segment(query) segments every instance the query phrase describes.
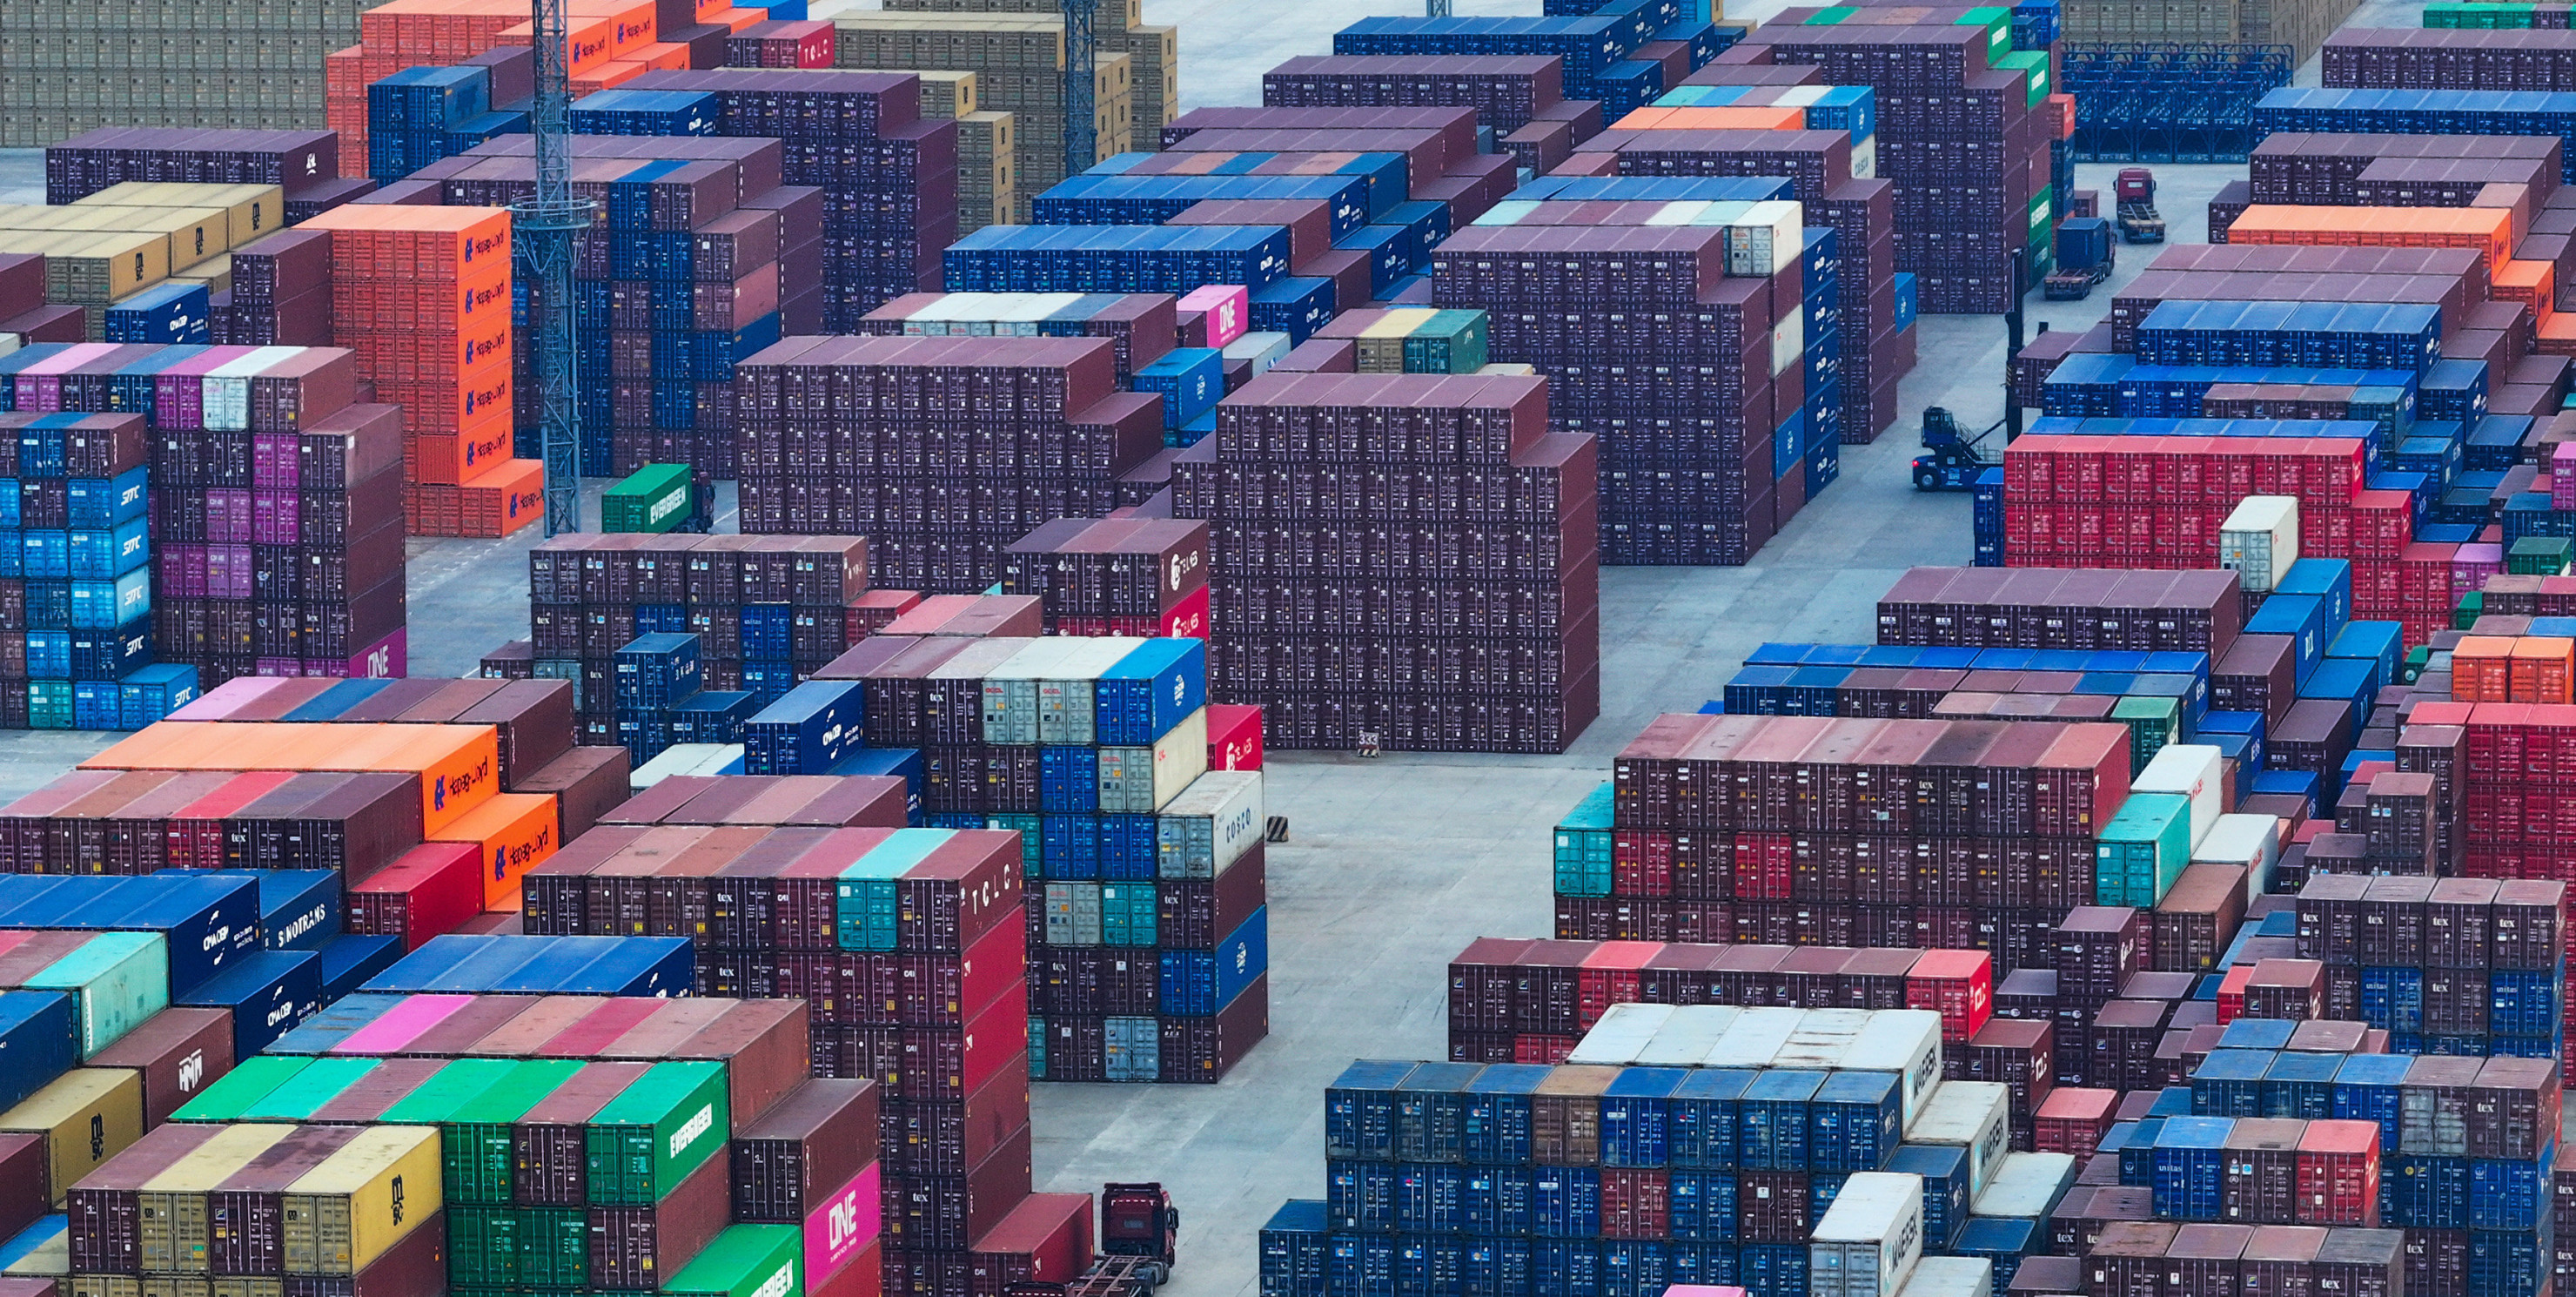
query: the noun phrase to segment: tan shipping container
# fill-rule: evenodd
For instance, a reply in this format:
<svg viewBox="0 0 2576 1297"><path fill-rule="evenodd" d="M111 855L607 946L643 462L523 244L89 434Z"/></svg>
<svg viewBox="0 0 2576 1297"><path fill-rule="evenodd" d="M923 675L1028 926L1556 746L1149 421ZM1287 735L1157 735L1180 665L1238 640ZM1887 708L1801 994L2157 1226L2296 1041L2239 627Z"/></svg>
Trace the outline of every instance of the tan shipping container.
<svg viewBox="0 0 2576 1297"><path fill-rule="evenodd" d="M366 1131L288 1189L283 1199L285 1267L288 1274L353 1275L442 1208L439 1131L426 1126L375 1126Z"/></svg>
<svg viewBox="0 0 2576 1297"><path fill-rule="evenodd" d="M129 1069L77 1068L66 1073L0 1116L0 1132L30 1132L44 1140L48 1201L60 1207L72 1184L140 1138L143 1130L143 1093L140 1073Z"/></svg>

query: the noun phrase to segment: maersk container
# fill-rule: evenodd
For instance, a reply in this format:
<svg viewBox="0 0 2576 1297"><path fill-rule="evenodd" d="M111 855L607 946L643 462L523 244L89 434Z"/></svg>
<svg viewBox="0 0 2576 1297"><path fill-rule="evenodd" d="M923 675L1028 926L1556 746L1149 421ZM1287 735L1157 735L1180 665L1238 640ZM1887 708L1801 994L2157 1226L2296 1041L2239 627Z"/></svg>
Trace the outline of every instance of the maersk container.
<svg viewBox="0 0 2576 1297"><path fill-rule="evenodd" d="M1039 744L1087 746L1097 745L1097 691L1099 678L1145 642L1137 637L1078 637L1067 641L1080 649L1058 660L1054 668L1038 678L1035 719Z"/></svg>
<svg viewBox="0 0 2576 1297"><path fill-rule="evenodd" d="M1207 771L1200 775L1159 811L1155 820L1157 875L1165 880L1211 879L1233 864L1264 838L1265 826L1262 777L1259 771Z"/></svg>
<svg viewBox="0 0 2576 1297"><path fill-rule="evenodd" d="M1663 1004L1626 1003L1610 1005L1564 1060L1568 1065L1590 1065L1622 1067L1636 1063L1640 1052L1675 1011L1675 1006Z"/></svg>
<svg viewBox="0 0 2576 1297"><path fill-rule="evenodd" d="M1799 1069L1830 1070L1840 1066L1848 1048L1860 1036L1871 1016L1865 1009L1804 1009L1799 1022L1774 1058L1774 1066Z"/></svg>
<svg viewBox="0 0 2576 1297"><path fill-rule="evenodd" d="M85 1059L110 1045L171 1002L167 939L158 933L112 932L93 937L60 959L22 980L27 992L59 992L70 995L81 1057Z"/></svg>
<svg viewBox="0 0 2576 1297"><path fill-rule="evenodd" d="M1898 1291L1901 1297L1987 1297L2003 1291L2010 1278L2002 1268L2002 1258L1982 1255L1926 1256L1920 1259L1912 1274ZM2026 1246L2008 1254L2016 1266L2020 1257L2036 1248ZM1970 1242L1963 1238L1962 1247Z"/></svg>
<svg viewBox="0 0 2576 1297"><path fill-rule="evenodd" d="M1874 1010L1862 1035L1846 1049L1838 1066L1841 1070L1890 1073L1897 1077L1904 1118L1910 1123L1941 1082L1940 1015L1932 1010Z"/></svg>
<svg viewBox="0 0 2576 1297"><path fill-rule="evenodd" d="M1921 1181L1913 1176L1870 1171L1852 1174L1835 1198L1834 1203L1815 1224L1809 1246L1809 1293L1814 1297L1890 1297L1902 1287L1923 1254L1923 1194Z"/></svg>
<svg viewBox="0 0 2576 1297"><path fill-rule="evenodd" d="M12 1108L75 1064L82 1058L80 1023L73 996L62 992L16 990L0 992L0 1112Z"/></svg>
<svg viewBox="0 0 2576 1297"><path fill-rule="evenodd" d="M2001 1083L1945 1081L1905 1133L1907 1143L1958 1145L1968 1150L1971 1194L1982 1192L2008 1149L2009 1127L2009 1088Z"/></svg>
<svg viewBox="0 0 2576 1297"><path fill-rule="evenodd" d="M746 773L783 775L819 773L863 745L864 687L861 682L812 680L797 686L744 724Z"/></svg>
<svg viewBox="0 0 2576 1297"><path fill-rule="evenodd" d="M1974 1197L1971 1210L1977 1217L2010 1217L2045 1221L2074 1182L2077 1169L2074 1157L2063 1153L2011 1152L2004 1159L1984 1190Z"/></svg>
<svg viewBox="0 0 2576 1297"><path fill-rule="evenodd" d="M1802 1016L1801 1010L1773 1007L1745 1008L1710 1053L1706 1065L1755 1069L1768 1068Z"/></svg>
<svg viewBox="0 0 2576 1297"><path fill-rule="evenodd" d="M1094 686L1096 743L1115 746L1143 746L1154 742L1206 704L1206 641L1192 638L1160 638L1146 640L1100 674ZM1198 579L1198 574L1175 570L1160 575L1157 580L1173 585Z"/></svg>
<svg viewBox="0 0 2576 1297"><path fill-rule="evenodd" d="M321 1005L322 987L317 957L310 951L261 950L235 961L206 981L175 997L173 1003L230 1010L233 1019L235 1058L247 1058L257 1054Z"/></svg>

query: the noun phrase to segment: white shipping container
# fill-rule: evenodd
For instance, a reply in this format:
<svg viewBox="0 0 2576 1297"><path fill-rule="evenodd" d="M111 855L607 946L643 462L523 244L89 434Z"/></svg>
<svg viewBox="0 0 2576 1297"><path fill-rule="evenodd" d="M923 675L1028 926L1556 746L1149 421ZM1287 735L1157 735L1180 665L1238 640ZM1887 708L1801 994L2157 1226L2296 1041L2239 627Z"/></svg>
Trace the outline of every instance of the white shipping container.
<svg viewBox="0 0 2576 1297"><path fill-rule="evenodd" d="M1719 1005L1677 1006L1635 1061L1640 1066L1696 1068L1704 1065L1708 1056L1743 1011L1738 1007Z"/></svg>
<svg viewBox="0 0 2576 1297"><path fill-rule="evenodd" d="M1900 1292L1898 1297L1989 1297L1994 1291L1993 1261L1982 1257L1942 1256L1924 1256Z"/></svg>
<svg viewBox="0 0 2576 1297"><path fill-rule="evenodd" d="M2280 819L2271 815L2232 813L2218 816L2209 834L2196 845L2189 856L2193 863L2217 863L2241 865L2247 869L2247 895L2249 902L2265 893L2280 855Z"/></svg>
<svg viewBox="0 0 2576 1297"><path fill-rule="evenodd" d="M1774 1058L1774 1067L1825 1070L1841 1067L1848 1050L1859 1040L1870 1019L1869 1011L1848 1009L1810 1009Z"/></svg>
<svg viewBox="0 0 2576 1297"><path fill-rule="evenodd" d="M1878 1172L1858 1172L1851 1175L1811 1234L1809 1284L1810 1297L1890 1297L1903 1286L1923 1254L1923 1184L1919 1176Z"/></svg>
<svg viewBox="0 0 2576 1297"><path fill-rule="evenodd" d="M983 673L981 737L986 744L1035 745L1039 742L1038 709L1039 680L1063 673L1063 665L1083 654L1082 639L1065 637L1041 637Z"/></svg>
<svg viewBox="0 0 2576 1297"><path fill-rule="evenodd" d="M1637 1062L1639 1055L1673 1013L1674 1006L1660 1004L1623 1003L1610 1006L1583 1037L1565 1059L1567 1065L1627 1066Z"/></svg>
<svg viewBox="0 0 2576 1297"><path fill-rule="evenodd" d="M1708 1067L1767 1068L1806 1011L1788 1008L1762 1007L1743 1009L1735 1022L1710 1052L1703 1065Z"/></svg>
<svg viewBox="0 0 2576 1297"><path fill-rule="evenodd" d="M1540 204L1530 200L1507 200L1494 204L1471 223L1478 226L1508 226L1516 224L1536 211Z"/></svg>
<svg viewBox="0 0 2576 1297"><path fill-rule="evenodd" d="M1265 826L1264 786L1260 770L1206 771L1157 814L1157 875L1164 879L1204 879L1216 877L1248 853L1263 837Z"/></svg>
<svg viewBox="0 0 2576 1297"><path fill-rule="evenodd" d="M2008 1087L2002 1083L1946 1081L1940 1085L1915 1122L1905 1131L1905 1142L1964 1147L1968 1156L1972 1197L1985 1188L2008 1150Z"/></svg>
<svg viewBox="0 0 2576 1297"><path fill-rule="evenodd" d="M221 365L206 373L200 381L203 425L209 431L246 431L249 425L250 381L252 377L298 354L301 349L295 347L272 346L258 348L239 358Z"/></svg>
<svg viewBox="0 0 2576 1297"><path fill-rule="evenodd" d="M2190 838L2196 849L2214 827L2224 808L2221 803L2223 785L2221 752L2217 747L2193 744L2168 744L2131 780L2130 791L2178 794L2189 799L2191 816Z"/></svg>
<svg viewBox="0 0 2576 1297"><path fill-rule="evenodd" d="M2300 541L2298 502L2294 496L2257 496L2244 497L2221 524L2219 535L2219 567L2238 571L2244 589L2268 593L2281 573L2299 557Z"/></svg>
<svg viewBox="0 0 2576 1297"><path fill-rule="evenodd" d="M1281 331L1245 332L1226 344L1222 351L1227 362L1250 359L1254 375L1266 372L1284 358L1291 346L1289 335Z"/></svg>
<svg viewBox="0 0 2576 1297"><path fill-rule="evenodd" d="M1854 180L1875 179L1878 148L1877 141L1874 134L1854 141L1852 148L1851 173Z"/></svg>
<svg viewBox="0 0 2576 1297"><path fill-rule="evenodd" d="M630 773L630 790L639 793L673 776L711 775L726 773L740 774L745 745L679 744L670 747Z"/></svg>
<svg viewBox="0 0 2576 1297"><path fill-rule="evenodd" d="M2006 1154L1988 1186L1972 1200L1972 1213L1977 1216L2046 1219L2074 1182L2077 1172L2075 1158L2062 1153L2014 1152Z"/></svg>
<svg viewBox="0 0 2576 1297"><path fill-rule="evenodd" d="M1724 240L1728 274L1741 277L1766 277L1796 263L1803 250L1802 204L1776 200L1753 203L1745 213L1727 222Z"/></svg>
<svg viewBox="0 0 2576 1297"><path fill-rule="evenodd" d="M1776 376L1802 363L1805 346L1803 312L1797 312L1775 324L1771 332L1771 373Z"/></svg>
<svg viewBox="0 0 2576 1297"><path fill-rule="evenodd" d="M1929 1010L1881 1010L1870 1013L1868 1025L1844 1055L1840 1070L1888 1072L1898 1074L1904 1124L1910 1126L1941 1080L1940 1014Z"/></svg>

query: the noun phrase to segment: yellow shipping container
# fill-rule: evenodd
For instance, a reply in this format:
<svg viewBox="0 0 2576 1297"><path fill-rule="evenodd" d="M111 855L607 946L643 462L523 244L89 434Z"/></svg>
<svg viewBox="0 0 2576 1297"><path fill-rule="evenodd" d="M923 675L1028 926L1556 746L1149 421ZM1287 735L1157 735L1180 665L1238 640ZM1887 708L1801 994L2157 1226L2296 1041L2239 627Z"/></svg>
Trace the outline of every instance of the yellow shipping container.
<svg viewBox="0 0 2576 1297"><path fill-rule="evenodd" d="M283 1198L283 1240L287 1274L354 1275L443 1207L439 1134L434 1126L375 1126L368 1129L288 1189Z"/></svg>
<svg viewBox="0 0 2576 1297"><path fill-rule="evenodd" d="M154 1274L207 1272L210 1230L208 1194L225 1179L294 1130L292 1126L277 1124L239 1124L228 1126L143 1184L137 1194L139 1258L142 1270Z"/></svg>
<svg viewBox="0 0 2576 1297"><path fill-rule="evenodd" d="M0 1116L0 1132L32 1132L43 1140L48 1181L44 1188L48 1201L60 1206L74 1183L141 1137L144 1121L143 1093L140 1072L126 1069L78 1068L68 1072Z"/></svg>

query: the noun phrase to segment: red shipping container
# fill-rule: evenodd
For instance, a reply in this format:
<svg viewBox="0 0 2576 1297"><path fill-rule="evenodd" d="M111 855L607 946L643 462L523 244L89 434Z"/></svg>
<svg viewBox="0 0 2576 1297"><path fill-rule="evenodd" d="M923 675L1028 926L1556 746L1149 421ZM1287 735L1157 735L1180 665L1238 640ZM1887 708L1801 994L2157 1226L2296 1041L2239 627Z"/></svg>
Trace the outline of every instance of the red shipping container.
<svg viewBox="0 0 2576 1297"><path fill-rule="evenodd" d="M1588 1030L1611 1005L1641 1001L1641 973L1646 963L1659 951L1659 942L1620 940L1605 942L1582 962L1578 974L1578 1029Z"/></svg>
<svg viewBox="0 0 2576 1297"><path fill-rule="evenodd" d="M1257 770L1262 768L1263 717L1261 708L1247 705L1211 703L1208 707L1209 768L1213 770Z"/></svg>
<svg viewBox="0 0 2576 1297"><path fill-rule="evenodd" d="M2113 1124L2120 1095L2114 1090L2068 1087L2052 1090L2034 1113L2036 1150L2061 1153L2081 1158L2094 1152Z"/></svg>
<svg viewBox="0 0 2576 1297"><path fill-rule="evenodd" d="M1907 976L1907 1008L1937 1011L1942 1019L1942 1038L1946 1043L1965 1043L1991 1018L1993 995L1992 958L1982 950L1935 950L1921 956Z"/></svg>
<svg viewBox="0 0 2576 1297"><path fill-rule="evenodd" d="M387 935L401 937L406 951L416 949L431 938L451 932L484 908L479 848L475 843L424 843L348 890L345 926L352 935Z"/></svg>
<svg viewBox="0 0 2576 1297"><path fill-rule="evenodd" d="M1637 1240L1660 1240L1669 1236L1669 1175L1663 1170L1605 1169L1601 1173L1601 1234L1603 1238Z"/></svg>
<svg viewBox="0 0 2576 1297"><path fill-rule="evenodd" d="M2379 1220L2380 1126L2374 1121L2318 1120L2309 1123L2297 1146L2297 1224L2376 1228Z"/></svg>

